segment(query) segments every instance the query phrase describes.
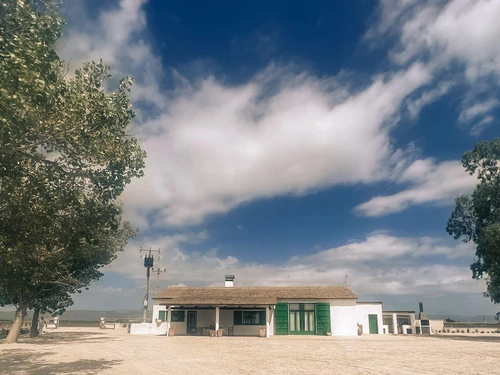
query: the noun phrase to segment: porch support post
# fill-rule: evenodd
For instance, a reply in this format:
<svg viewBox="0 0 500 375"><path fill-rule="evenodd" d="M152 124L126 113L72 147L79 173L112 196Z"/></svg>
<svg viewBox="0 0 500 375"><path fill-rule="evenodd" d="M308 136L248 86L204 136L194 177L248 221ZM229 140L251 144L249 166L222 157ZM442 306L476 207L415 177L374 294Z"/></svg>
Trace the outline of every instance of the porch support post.
<svg viewBox="0 0 500 375"><path fill-rule="evenodd" d="M271 306L266 306L266 337L267 339L270 335L270 312Z"/></svg>
<svg viewBox="0 0 500 375"><path fill-rule="evenodd" d="M167 336L169 335L169 331L171 323L171 314L172 316L171 306L168 306L167 311L167 330L166 334Z"/></svg>
<svg viewBox="0 0 500 375"><path fill-rule="evenodd" d="M398 334L398 328L397 319L397 315L398 314L394 313L392 315L393 324L393 328L394 334Z"/></svg>
<svg viewBox="0 0 500 375"><path fill-rule="evenodd" d="M416 333L416 326L414 313L412 314L410 314L410 319L412 330L412 334L415 335Z"/></svg>
<svg viewBox="0 0 500 375"><path fill-rule="evenodd" d="M218 306L216 306L215 313L215 329L216 331L219 330L219 315L220 311Z"/></svg>

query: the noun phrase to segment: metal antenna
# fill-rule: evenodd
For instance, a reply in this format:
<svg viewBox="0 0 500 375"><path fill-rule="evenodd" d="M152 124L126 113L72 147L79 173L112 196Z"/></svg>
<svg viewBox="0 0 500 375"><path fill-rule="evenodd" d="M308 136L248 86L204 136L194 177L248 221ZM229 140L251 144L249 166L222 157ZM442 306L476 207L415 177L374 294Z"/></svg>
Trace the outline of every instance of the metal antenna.
<svg viewBox="0 0 500 375"><path fill-rule="evenodd" d="M157 294L159 290L159 285L160 273L166 273L166 268L161 268L163 269L158 268L157 269L153 269L153 272L157 275L155 287L155 294Z"/></svg>
<svg viewBox="0 0 500 375"><path fill-rule="evenodd" d="M345 278L343 283L346 284L347 284L348 275L345 275Z"/></svg>
<svg viewBox="0 0 500 375"><path fill-rule="evenodd" d="M161 259L160 253L160 249L151 249L151 247L148 249L143 249L141 246L140 251L141 255L141 259L144 259L144 267L147 269L146 278L147 276L146 294L143 301L143 322L146 322L149 298L149 289L150 271L154 264L154 261ZM157 252L157 255L152 254Z"/></svg>

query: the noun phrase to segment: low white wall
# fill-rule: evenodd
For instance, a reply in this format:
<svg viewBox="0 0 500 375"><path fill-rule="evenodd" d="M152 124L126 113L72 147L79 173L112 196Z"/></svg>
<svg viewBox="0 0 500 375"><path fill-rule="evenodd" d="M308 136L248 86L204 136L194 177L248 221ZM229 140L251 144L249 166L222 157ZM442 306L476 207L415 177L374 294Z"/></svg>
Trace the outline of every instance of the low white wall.
<svg viewBox="0 0 500 375"><path fill-rule="evenodd" d="M148 334L153 335L165 335L167 331L167 323L161 323L159 326L155 323L133 323L130 327L130 333L133 334L142 334L144 335Z"/></svg>
<svg viewBox="0 0 500 375"><path fill-rule="evenodd" d="M238 326L234 326L234 335L243 336L259 336L261 327L265 327L265 325L236 325Z"/></svg>
<svg viewBox="0 0 500 375"><path fill-rule="evenodd" d="M382 304L378 303L368 304L365 303L361 304L356 304L356 315L357 323L362 324L362 334L370 334L369 327L369 320L368 315L377 315L378 329L378 334L383 334L383 327Z"/></svg>

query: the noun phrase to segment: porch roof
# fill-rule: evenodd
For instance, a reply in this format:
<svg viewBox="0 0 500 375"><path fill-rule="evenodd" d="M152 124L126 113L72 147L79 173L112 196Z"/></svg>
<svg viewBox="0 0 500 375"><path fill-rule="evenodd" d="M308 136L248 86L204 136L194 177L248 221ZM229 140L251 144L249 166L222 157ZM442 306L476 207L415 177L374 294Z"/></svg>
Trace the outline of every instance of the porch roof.
<svg viewBox="0 0 500 375"><path fill-rule="evenodd" d="M286 300L331 299L357 299L356 295L348 288L344 286L309 286L305 287L169 287L158 292L154 298L158 304L185 305L273 305L280 299Z"/></svg>

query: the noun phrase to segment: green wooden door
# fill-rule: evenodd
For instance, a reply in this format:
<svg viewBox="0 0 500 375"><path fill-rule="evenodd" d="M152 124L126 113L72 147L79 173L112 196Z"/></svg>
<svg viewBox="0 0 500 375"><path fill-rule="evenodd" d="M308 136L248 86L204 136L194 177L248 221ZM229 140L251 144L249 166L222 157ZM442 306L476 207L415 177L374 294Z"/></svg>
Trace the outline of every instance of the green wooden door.
<svg viewBox="0 0 500 375"><path fill-rule="evenodd" d="M331 332L330 308L330 303L316 303L316 320L317 324L316 335L325 335L327 332Z"/></svg>
<svg viewBox="0 0 500 375"><path fill-rule="evenodd" d="M369 333L372 334L378 334L378 322L377 315L375 314L370 314L368 315L369 321Z"/></svg>
<svg viewBox="0 0 500 375"><path fill-rule="evenodd" d="M196 334L197 330L197 311L188 311L187 316L187 334Z"/></svg>
<svg viewBox="0 0 500 375"><path fill-rule="evenodd" d="M275 311L275 323L276 335L287 335L289 334L288 311L288 303L277 303Z"/></svg>

